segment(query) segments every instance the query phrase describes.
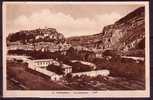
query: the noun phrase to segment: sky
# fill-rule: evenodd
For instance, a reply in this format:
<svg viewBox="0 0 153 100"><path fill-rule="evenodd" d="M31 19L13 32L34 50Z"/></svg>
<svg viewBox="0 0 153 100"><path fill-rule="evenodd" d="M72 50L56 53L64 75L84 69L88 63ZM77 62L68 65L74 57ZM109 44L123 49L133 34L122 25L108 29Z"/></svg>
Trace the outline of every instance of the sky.
<svg viewBox="0 0 153 100"><path fill-rule="evenodd" d="M45 27L49 28L53 28L57 29L58 32L63 33L65 37L88 35L96 34L101 32L104 26L112 24L132 11L143 5L134 4L128 5L130 4L124 5L119 4L121 5L101 4L84 4L86 3L78 4L65 4L59 3L61 4L43 3L32 3L7 3L6 6L5 14L6 14L6 32L7 36L8 34L22 30L30 30L40 28L45 28Z"/></svg>

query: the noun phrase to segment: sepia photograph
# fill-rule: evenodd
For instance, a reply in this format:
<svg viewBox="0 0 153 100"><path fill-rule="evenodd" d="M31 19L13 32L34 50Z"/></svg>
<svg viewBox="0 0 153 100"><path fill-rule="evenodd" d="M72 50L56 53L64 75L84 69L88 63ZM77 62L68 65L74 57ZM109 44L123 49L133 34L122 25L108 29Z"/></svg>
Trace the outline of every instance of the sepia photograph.
<svg viewBox="0 0 153 100"><path fill-rule="evenodd" d="M3 2L3 91L4 97L22 97L65 98L100 97L150 97L150 73L149 66L150 68L149 49L149 2Z"/></svg>

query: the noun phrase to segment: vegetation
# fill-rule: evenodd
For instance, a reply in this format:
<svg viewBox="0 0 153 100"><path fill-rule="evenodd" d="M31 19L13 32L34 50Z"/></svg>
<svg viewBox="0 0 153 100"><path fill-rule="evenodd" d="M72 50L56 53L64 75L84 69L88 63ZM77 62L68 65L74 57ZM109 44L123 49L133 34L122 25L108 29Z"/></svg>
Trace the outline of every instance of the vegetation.
<svg viewBox="0 0 153 100"><path fill-rule="evenodd" d="M98 70L102 69L106 69L110 70L112 76L120 76L130 78L142 80L140 79L144 79L145 65L143 61L139 61L139 63L136 63L136 61L132 59L128 58L122 58L115 53L116 52L109 51L105 51L104 54L106 57L102 58L97 58L93 59L92 63L94 63L97 67L96 69ZM73 60L73 56L74 56L79 59L81 59L81 57L78 57L74 55L76 54L72 49L72 51L68 53L71 53L64 56L60 52L56 52L52 53L51 52L31 51L26 51L22 50L12 51L14 50L8 52L12 54L16 53L20 55L22 54L23 55L25 54L32 57L34 59L44 59L42 58L48 59L52 58L62 62L71 66L72 66L72 71L73 73L80 72L89 71L93 70L90 66L79 63L81 62L77 62L73 63L69 61ZM51 70L59 74L61 74L63 73L61 68L58 66L50 65L48 68L48 70ZM106 56L111 56L112 58L108 60L104 58L107 58L108 57Z"/></svg>
<svg viewBox="0 0 153 100"><path fill-rule="evenodd" d="M54 72L57 74L61 75L64 74L64 70L63 70L62 66L50 65L48 65L47 68L47 70Z"/></svg>
<svg viewBox="0 0 153 100"><path fill-rule="evenodd" d="M144 61L139 61L139 63L136 63L136 61L132 59L128 58L120 58L116 59L118 58L114 59L114 58L108 61L104 59L98 59L98 58L94 60L93 63L95 63L97 67L97 69L106 69L110 70L111 74L110 76L112 76L117 77L117 76L129 78L129 79L144 80L145 78L145 65Z"/></svg>
<svg viewBox="0 0 153 100"><path fill-rule="evenodd" d="M115 50L105 50L103 53L104 58L105 57L110 56L114 58L119 58L120 56L119 51Z"/></svg>
<svg viewBox="0 0 153 100"><path fill-rule="evenodd" d="M92 61L93 58L95 58L95 53L90 51L84 50L79 50L75 49L73 47L69 48L69 50L67 51L67 55L65 55L69 57L69 59L80 60L88 61Z"/></svg>
<svg viewBox="0 0 153 100"><path fill-rule="evenodd" d="M110 71L112 76L118 76L125 77L129 79L144 80L145 78L145 65L144 61L140 61L139 63L135 63L137 62L131 59L123 58L122 59L116 62L111 62L109 65Z"/></svg>
<svg viewBox="0 0 153 100"><path fill-rule="evenodd" d="M90 71L94 69L91 67L92 66L82 64L79 62L75 62L70 64L72 67L72 71L73 73L80 72Z"/></svg>

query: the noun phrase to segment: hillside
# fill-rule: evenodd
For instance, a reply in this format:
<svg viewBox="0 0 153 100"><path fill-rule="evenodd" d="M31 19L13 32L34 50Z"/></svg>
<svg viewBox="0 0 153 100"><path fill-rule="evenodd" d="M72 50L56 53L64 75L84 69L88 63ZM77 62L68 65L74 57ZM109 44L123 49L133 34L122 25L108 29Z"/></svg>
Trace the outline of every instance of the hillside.
<svg viewBox="0 0 153 100"><path fill-rule="evenodd" d="M11 42L16 42L18 41L22 43L26 43L41 42L63 42L65 41L64 36L62 33L57 32L57 30L53 28L44 28L46 29L42 29L28 30L21 31L14 33L10 34L7 38L8 41Z"/></svg>
<svg viewBox="0 0 153 100"><path fill-rule="evenodd" d="M121 50L138 49L144 49L145 32L144 11L144 7L141 7L128 14L124 17L114 23L114 24L106 26L102 29L104 30L98 34L86 36L74 37L67 38L67 41L71 44L76 46L77 45L85 46L86 47L90 48L105 49L109 49L107 48Z"/></svg>
<svg viewBox="0 0 153 100"><path fill-rule="evenodd" d="M145 46L145 31L144 12L144 7L140 7L114 23L115 24L105 26L102 31L97 34L85 36L79 36L67 38L65 38L63 34L58 32L56 29L52 28L29 30L20 31L15 33L10 34L7 38L7 45L11 44L10 49L17 49L15 48L22 49L27 49L34 50L34 48L39 50L45 48L49 49L51 51L57 51L62 48L62 50L67 50L71 45L78 48L84 48L97 49L104 50L108 49L119 50L129 51L130 50L136 50L136 49L145 51L144 50ZM32 46L31 45L36 45L34 46L36 47ZM23 46L25 47L20 47Z"/></svg>
<svg viewBox="0 0 153 100"><path fill-rule="evenodd" d="M108 26L104 27L102 34L103 32L103 39L105 46L104 48L122 49L126 49L125 50L129 49L136 48L139 43L141 43L141 41L143 41L145 33L145 29L144 16L144 7L141 7L130 13L126 16L122 18L118 21L115 22L115 24ZM138 48L139 50L139 47ZM142 48L143 50L143 47Z"/></svg>
<svg viewBox="0 0 153 100"><path fill-rule="evenodd" d="M67 38L66 41L74 46L83 46L88 48L92 48L97 47L102 44L103 46L103 40L101 32L100 34L97 34L85 36L80 36Z"/></svg>
<svg viewBox="0 0 153 100"><path fill-rule="evenodd" d="M44 28L46 29L41 29L29 30L21 31L14 33L10 34L7 38L7 42L8 50L33 50L31 51L35 50L39 51L39 50L43 51L47 51L54 52L61 50L61 51L64 50L70 49L68 48L72 45L67 44L65 40L64 35L61 33L57 32L57 30L53 28Z"/></svg>

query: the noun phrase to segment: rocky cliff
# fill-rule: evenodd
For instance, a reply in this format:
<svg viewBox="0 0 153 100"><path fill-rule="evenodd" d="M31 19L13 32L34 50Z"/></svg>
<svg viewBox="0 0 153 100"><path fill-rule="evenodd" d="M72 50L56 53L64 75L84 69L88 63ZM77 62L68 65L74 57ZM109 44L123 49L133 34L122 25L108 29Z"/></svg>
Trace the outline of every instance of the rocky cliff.
<svg viewBox="0 0 153 100"><path fill-rule="evenodd" d="M87 47L95 48L108 49L126 50L133 49L144 49L145 31L144 11L144 7L141 7L128 14L124 17L114 23L114 24L106 26L102 29L104 30L98 34L94 35L87 36L75 37L68 38L67 41L73 45L79 45Z"/></svg>
<svg viewBox="0 0 153 100"><path fill-rule="evenodd" d="M145 29L144 12L144 7L141 7L130 13L126 16L122 18L118 21L117 21L112 25L111 25L104 27L103 32L102 31L103 35L104 48L122 49L126 50L138 47L139 49L138 45L140 42L144 40L145 36Z"/></svg>

